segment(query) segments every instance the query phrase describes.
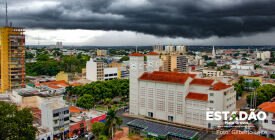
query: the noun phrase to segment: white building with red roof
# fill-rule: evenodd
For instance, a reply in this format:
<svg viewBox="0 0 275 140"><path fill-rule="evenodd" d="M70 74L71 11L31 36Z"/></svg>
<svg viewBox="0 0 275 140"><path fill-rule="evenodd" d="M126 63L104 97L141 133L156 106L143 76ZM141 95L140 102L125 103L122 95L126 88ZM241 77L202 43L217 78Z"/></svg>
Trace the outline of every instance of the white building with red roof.
<svg viewBox="0 0 275 140"><path fill-rule="evenodd" d="M264 111L267 115L267 116L266 120L262 121L259 121L260 126L260 130L263 131L267 132L267 137L272 138L274 139L275 137L275 102L265 102L258 106L258 108L262 111Z"/></svg>
<svg viewBox="0 0 275 140"><path fill-rule="evenodd" d="M175 122L192 126L207 128L213 128L224 123L221 121L206 121L206 110L227 111L233 111L236 107L236 93L233 86L228 84L216 81L212 79L199 79L196 74L171 72L162 72L158 71L159 67L157 64L158 56L154 53L148 54L147 61L152 64L147 66L147 72L144 72L144 59L143 55L134 53L136 54L130 55L130 114L148 116L162 120ZM155 56L151 59L151 55Z"/></svg>

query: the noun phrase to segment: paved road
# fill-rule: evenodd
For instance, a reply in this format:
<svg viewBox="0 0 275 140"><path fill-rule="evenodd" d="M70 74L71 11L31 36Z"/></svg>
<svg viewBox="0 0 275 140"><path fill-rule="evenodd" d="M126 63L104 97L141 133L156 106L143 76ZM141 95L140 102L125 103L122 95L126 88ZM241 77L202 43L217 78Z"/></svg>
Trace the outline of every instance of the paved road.
<svg viewBox="0 0 275 140"><path fill-rule="evenodd" d="M117 115L121 117L123 120L122 128L124 125L125 127L127 123L133 120L134 120L134 118L128 117L122 115L124 112L122 108L121 110L117 111Z"/></svg>

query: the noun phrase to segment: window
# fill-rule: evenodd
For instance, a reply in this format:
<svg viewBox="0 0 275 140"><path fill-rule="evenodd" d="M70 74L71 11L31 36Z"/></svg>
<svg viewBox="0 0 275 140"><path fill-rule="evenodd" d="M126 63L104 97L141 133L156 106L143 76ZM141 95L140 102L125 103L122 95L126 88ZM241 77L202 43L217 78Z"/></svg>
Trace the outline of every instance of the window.
<svg viewBox="0 0 275 140"><path fill-rule="evenodd" d="M210 100L210 103L214 103L214 101L212 100Z"/></svg>
<svg viewBox="0 0 275 140"><path fill-rule="evenodd" d="M275 121L272 121L272 124L275 125Z"/></svg>
<svg viewBox="0 0 275 140"><path fill-rule="evenodd" d="M69 110L66 110L62 113L67 114L69 113Z"/></svg>
<svg viewBox="0 0 275 140"><path fill-rule="evenodd" d="M151 117L153 117L153 113L152 112L148 112L148 116Z"/></svg>
<svg viewBox="0 0 275 140"><path fill-rule="evenodd" d="M108 74L105 74L105 77L108 77Z"/></svg>
<svg viewBox="0 0 275 140"><path fill-rule="evenodd" d="M210 96L214 96L214 93L210 93Z"/></svg>
<svg viewBox="0 0 275 140"><path fill-rule="evenodd" d="M113 74L109 74L109 76L113 76Z"/></svg>
<svg viewBox="0 0 275 140"><path fill-rule="evenodd" d="M58 117L59 115L59 113L55 113L54 112L53 117Z"/></svg>
<svg viewBox="0 0 275 140"><path fill-rule="evenodd" d="M264 120L264 123L268 123L268 120Z"/></svg>
<svg viewBox="0 0 275 140"><path fill-rule="evenodd" d="M114 76L117 76L117 73L114 73Z"/></svg>
<svg viewBox="0 0 275 140"><path fill-rule="evenodd" d="M173 121L173 116L168 116L168 121Z"/></svg>
<svg viewBox="0 0 275 140"><path fill-rule="evenodd" d="M63 119L65 120L63 121L68 121L69 119L69 117L67 117Z"/></svg>

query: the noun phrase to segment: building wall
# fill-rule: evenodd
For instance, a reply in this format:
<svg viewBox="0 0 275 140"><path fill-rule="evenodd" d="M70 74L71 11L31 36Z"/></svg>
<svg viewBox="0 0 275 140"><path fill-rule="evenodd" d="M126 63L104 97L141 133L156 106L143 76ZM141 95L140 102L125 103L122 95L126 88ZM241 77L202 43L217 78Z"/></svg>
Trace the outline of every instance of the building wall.
<svg viewBox="0 0 275 140"><path fill-rule="evenodd" d="M68 82L69 80L69 76L66 72L65 74L64 71L60 71L56 76L56 81L64 80L64 81Z"/></svg>
<svg viewBox="0 0 275 140"><path fill-rule="evenodd" d="M23 88L25 87L24 82L25 73L24 62L24 56L25 52L24 48L25 44L25 37L23 33L23 28L11 27L2 27L1 30L1 59L0 57L1 63L1 88L0 92L5 94L6 90L10 90L16 88Z"/></svg>
<svg viewBox="0 0 275 140"><path fill-rule="evenodd" d="M139 110L138 114L146 116L148 116L148 113L151 112L153 113L153 117L156 118L164 120L168 120L168 116L172 116L174 122L183 123L184 123L185 113L185 99L186 95L188 92L188 86L187 86L180 84L174 84L162 82L149 81L143 80L139 80L139 96L138 100L139 104Z"/></svg>
<svg viewBox="0 0 275 140"><path fill-rule="evenodd" d="M159 55L147 55L147 72L152 73L154 71L159 71Z"/></svg>
<svg viewBox="0 0 275 140"><path fill-rule="evenodd" d="M54 135L62 133L69 130L69 122L70 124L69 115L70 117L69 111L69 107L67 106L57 108L53 107L57 104L50 103L48 102L44 102L42 105L41 117L42 121L42 128L47 129L49 129L53 134ZM59 114L58 116L54 116L55 113ZM66 118L68 118L68 120L63 120Z"/></svg>
<svg viewBox="0 0 275 140"><path fill-rule="evenodd" d="M138 83L138 79L144 72L144 57L142 56L130 56L130 107L130 114L133 114L138 115L139 108L139 100L137 100L139 96L139 91L138 93L139 88Z"/></svg>
<svg viewBox="0 0 275 140"><path fill-rule="evenodd" d="M118 68L104 68L104 81L107 80L118 79L119 77L119 75Z"/></svg>
<svg viewBox="0 0 275 140"><path fill-rule="evenodd" d="M86 79L93 81L104 81L104 65L103 67L104 63L103 62L94 60L91 57L90 62L89 60L86 64Z"/></svg>

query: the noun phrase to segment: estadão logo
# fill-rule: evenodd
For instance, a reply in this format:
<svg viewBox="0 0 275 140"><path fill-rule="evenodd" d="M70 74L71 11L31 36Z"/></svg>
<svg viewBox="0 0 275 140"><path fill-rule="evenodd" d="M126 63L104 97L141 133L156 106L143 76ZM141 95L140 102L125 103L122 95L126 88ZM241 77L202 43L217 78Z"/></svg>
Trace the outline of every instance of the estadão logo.
<svg viewBox="0 0 275 140"><path fill-rule="evenodd" d="M256 114L254 111L254 109L249 110L251 111L250 114L245 113L247 112L241 111L240 110L237 114L237 111L235 111L231 112L231 115L230 112L229 111L207 111L206 114L206 120L222 120L223 117L223 120L227 121L228 120L265 120L267 116L265 112L261 111L260 111ZM230 115L229 117L229 113Z"/></svg>

